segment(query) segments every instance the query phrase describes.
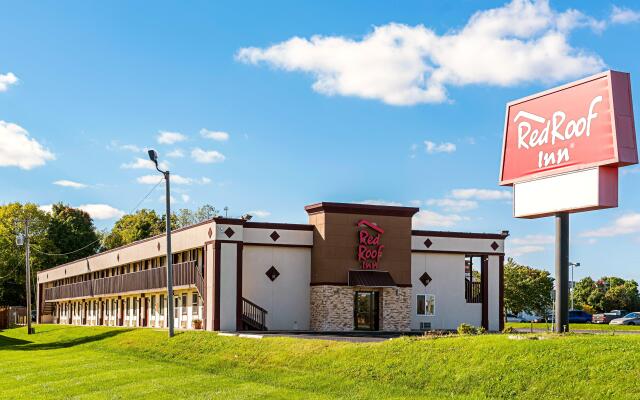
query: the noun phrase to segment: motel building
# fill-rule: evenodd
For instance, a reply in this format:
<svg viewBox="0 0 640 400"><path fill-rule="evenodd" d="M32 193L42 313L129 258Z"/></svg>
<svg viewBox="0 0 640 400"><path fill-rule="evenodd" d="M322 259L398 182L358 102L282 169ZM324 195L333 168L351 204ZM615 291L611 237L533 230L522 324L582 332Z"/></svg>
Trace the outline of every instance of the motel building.
<svg viewBox="0 0 640 400"><path fill-rule="evenodd" d="M166 299L166 237L162 235L139 241L86 258L41 271L37 275L37 318L40 323L164 328L171 317L178 329L203 329L217 331L378 331L399 332L454 329L463 322L498 332L503 326L503 278L504 242L508 233L479 233L412 230L412 218L418 208L324 202L307 206L308 224L267 223L219 217L172 232L174 299ZM167 301L174 301L174 315L167 315Z"/></svg>

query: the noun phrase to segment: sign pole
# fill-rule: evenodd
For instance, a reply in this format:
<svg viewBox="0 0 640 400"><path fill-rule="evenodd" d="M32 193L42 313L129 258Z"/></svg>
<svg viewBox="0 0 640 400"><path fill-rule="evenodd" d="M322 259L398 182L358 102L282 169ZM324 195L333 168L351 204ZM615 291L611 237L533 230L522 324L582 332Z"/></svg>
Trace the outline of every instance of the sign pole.
<svg viewBox="0 0 640 400"><path fill-rule="evenodd" d="M569 331L568 315L569 293L569 213L562 212L555 215L556 233L555 256L556 290L555 307L555 333L563 333Z"/></svg>

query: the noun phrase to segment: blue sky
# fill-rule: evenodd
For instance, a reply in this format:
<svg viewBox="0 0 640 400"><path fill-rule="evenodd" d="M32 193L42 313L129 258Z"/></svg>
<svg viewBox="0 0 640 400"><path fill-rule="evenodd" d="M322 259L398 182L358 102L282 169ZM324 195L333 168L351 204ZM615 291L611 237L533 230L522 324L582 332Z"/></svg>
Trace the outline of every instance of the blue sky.
<svg viewBox="0 0 640 400"><path fill-rule="evenodd" d="M174 208L193 208L205 203L228 208L231 217L252 211L258 220L307 222L303 206L318 201L368 201L421 206L414 224L417 228L493 232L508 229L511 233L507 251L523 263L553 269L553 219L519 220L512 218L510 189L497 186L505 106L508 101L609 68L632 73L632 91L640 93L636 75L639 63L640 5L631 1L593 2L459 1L390 2L233 2L213 4L206 2L117 2L48 2L4 2L0 19L0 153L0 202L27 201L45 205L60 201L90 210L100 228L109 228L121 212L129 212L153 186L155 171L145 168L146 148L155 147L176 177L173 187ZM640 280L640 272L633 261L640 242L640 168L627 166L620 179L620 208L573 215L571 259L582 263L575 276L615 274ZM140 207L163 210L162 185Z"/></svg>

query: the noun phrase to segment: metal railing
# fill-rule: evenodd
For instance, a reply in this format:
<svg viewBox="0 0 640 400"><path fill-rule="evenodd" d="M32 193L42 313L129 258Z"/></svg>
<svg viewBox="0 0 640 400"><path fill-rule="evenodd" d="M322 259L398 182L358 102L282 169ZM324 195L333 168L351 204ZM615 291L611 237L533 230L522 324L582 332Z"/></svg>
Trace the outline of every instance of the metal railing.
<svg viewBox="0 0 640 400"><path fill-rule="evenodd" d="M90 297L163 288L167 286L167 273L166 266L109 277L102 278L45 289L44 296L45 301L75 298ZM203 279L195 260L173 265L173 286L195 285L201 295L203 288Z"/></svg>
<svg viewBox="0 0 640 400"><path fill-rule="evenodd" d="M248 300L242 297L242 318L243 322L251 328L258 330L267 330L266 323L266 318L267 310Z"/></svg>
<svg viewBox="0 0 640 400"><path fill-rule="evenodd" d="M467 279L465 279L465 298L467 303L482 303L482 287L481 282L471 282Z"/></svg>

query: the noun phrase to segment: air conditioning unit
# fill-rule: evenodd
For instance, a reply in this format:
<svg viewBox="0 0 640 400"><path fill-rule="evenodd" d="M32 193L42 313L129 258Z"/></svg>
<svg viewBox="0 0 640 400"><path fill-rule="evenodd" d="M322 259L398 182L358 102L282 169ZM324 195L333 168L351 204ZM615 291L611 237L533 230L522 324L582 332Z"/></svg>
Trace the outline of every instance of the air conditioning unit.
<svg viewBox="0 0 640 400"><path fill-rule="evenodd" d="M424 331L431 330L431 322L420 322L420 330Z"/></svg>

